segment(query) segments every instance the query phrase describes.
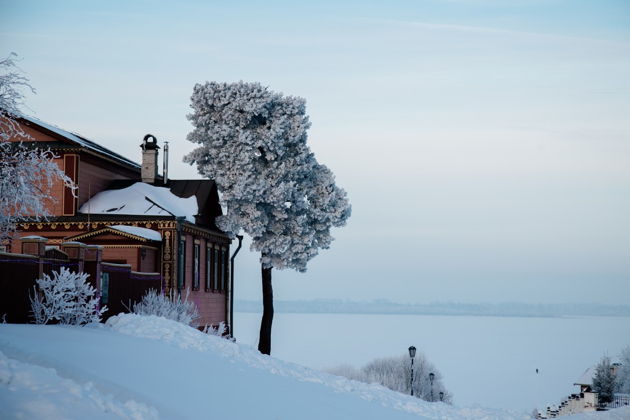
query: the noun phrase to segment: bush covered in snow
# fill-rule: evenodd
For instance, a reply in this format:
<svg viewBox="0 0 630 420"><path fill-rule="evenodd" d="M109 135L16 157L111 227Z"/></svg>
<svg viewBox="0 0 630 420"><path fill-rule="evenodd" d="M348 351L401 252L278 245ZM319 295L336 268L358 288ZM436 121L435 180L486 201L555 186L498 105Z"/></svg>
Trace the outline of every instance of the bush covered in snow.
<svg viewBox="0 0 630 420"><path fill-rule="evenodd" d="M411 388L411 377L410 360L408 355L377 359L359 369L349 366L342 366L331 369L330 373L350 379L366 383L378 383L392 390L406 394L410 394ZM416 352L414 363L414 375L413 384L414 396L427 401L440 401L450 403L453 397L444 387L441 375L434 365L427 361L424 355Z"/></svg>
<svg viewBox="0 0 630 420"><path fill-rule="evenodd" d="M42 278L37 280L37 284L34 288L34 295L30 297L32 314L36 324L46 324L52 321L56 321L61 324L80 325L100 321L102 315L108 308L98 308L99 301L96 295L96 290L86 281L90 274L73 272L62 266L60 271L52 271L52 277L46 274Z"/></svg>
<svg viewBox="0 0 630 420"><path fill-rule="evenodd" d="M155 290L151 289L143 297L141 301L132 305L131 311L136 314L141 315L156 315L192 326L196 326L195 323L199 316L198 309L194 302L188 301L189 290L183 300L180 295L174 298L173 293L168 297Z"/></svg>

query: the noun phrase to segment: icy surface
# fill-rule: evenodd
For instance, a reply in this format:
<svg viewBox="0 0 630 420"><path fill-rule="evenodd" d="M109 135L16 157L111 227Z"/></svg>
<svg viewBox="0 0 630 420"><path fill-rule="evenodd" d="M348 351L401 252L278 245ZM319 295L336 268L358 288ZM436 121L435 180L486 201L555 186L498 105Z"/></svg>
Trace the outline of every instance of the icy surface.
<svg viewBox="0 0 630 420"><path fill-rule="evenodd" d="M156 241L161 241L162 239L161 234L155 230L139 227L134 226L118 225L113 225L115 226L110 226L110 228L123 232L145 238L149 240Z"/></svg>
<svg viewBox="0 0 630 420"><path fill-rule="evenodd" d="M138 182L128 187L117 190L107 190L97 194L81 206L79 212L83 213L98 214L155 215L185 217L189 222L194 223L198 209L196 197L181 198L172 193L168 188L154 186L146 183Z"/></svg>
<svg viewBox="0 0 630 420"><path fill-rule="evenodd" d="M208 335L176 322L153 316L144 317L126 314L111 318L106 325L75 327L0 324L0 350L4 355L0 361L0 397L2 418L18 418L19 413L34 413L30 418L37 418L38 413L60 413L57 417L46 416L38 418L76 418L195 419L201 418L270 420L275 419L448 419L452 420L475 419L527 419L529 414L482 408L461 408L438 403L429 403L373 385L363 384L262 355L253 348ZM590 416L572 416L565 419L618 420L630 416L629 408Z"/></svg>

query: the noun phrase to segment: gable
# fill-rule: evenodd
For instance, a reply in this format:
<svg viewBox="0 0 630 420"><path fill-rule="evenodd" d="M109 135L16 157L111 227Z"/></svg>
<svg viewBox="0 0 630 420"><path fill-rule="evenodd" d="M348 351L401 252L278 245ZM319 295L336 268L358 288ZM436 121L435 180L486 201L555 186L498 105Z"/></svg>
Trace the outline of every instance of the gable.
<svg viewBox="0 0 630 420"><path fill-rule="evenodd" d="M83 233L66 238L64 239L67 241L77 241L104 244L114 242L118 243L122 241L127 242L153 243L158 242L157 238L151 236L143 233L142 230L153 232L159 236L158 232L149 229L139 228L132 226L128 226L127 229L117 229L113 227L108 227L89 232Z"/></svg>

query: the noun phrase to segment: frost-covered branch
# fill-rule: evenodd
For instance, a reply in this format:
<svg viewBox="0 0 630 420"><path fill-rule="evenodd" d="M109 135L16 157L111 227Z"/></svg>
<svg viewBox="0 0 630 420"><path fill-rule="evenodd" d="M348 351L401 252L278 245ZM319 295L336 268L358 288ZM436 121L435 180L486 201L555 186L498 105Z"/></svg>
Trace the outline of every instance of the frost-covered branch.
<svg viewBox="0 0 630 420"><path fill-rule="evenodd" d="M0 133L4 134L11 133L10 129L15 129L11 120L20 114L19 108L24 105L23 101L24 97L23 91L27 90L35 94L35 90L30 84L28 78L22 75L20 70L16 64L17 54L11 52L7 58L0 60L0 116L11 118L7 120L0 118ZM0 139L6 140L7 138L0 137Z"/></svg>
<svg viewBox="0 0 630 420"><path fill-rule="evenodd" d="M22 128L17 120L20 115L19 108L23 103L23 89L34 91L27 79L16 70L15 61L16 55L12 53L9 57L0 61L0 243L4 242L15 231L19 220L30 218L37 220L50 216L49 207L58 199L51 194L54 182L60 182L75 194L76 188L72 181L53 160L56 156L49 149L30 148L21 142L33 139Z"/></svg>

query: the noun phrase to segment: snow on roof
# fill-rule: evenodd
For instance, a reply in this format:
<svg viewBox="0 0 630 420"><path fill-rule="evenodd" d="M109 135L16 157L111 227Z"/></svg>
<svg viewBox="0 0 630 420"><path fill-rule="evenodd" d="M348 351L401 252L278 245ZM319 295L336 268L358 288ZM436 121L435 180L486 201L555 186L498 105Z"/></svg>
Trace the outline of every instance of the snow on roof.
<svg viewBox="0 0 630 420"><path fill-rule="evenodd" d="M585 371L575 383L575 385L592 385L593 379L595 375L596 371L596 366L592 366Z"/></svg>
<svg viewBox="0 0 630 420"><path fill-rule="evenodd" d="M185 217L189 222L194 223L198 208L196 197L192 196L187 198L178 197L165 187L158 187L142 182L137 182L127 188L103 191L97 194L81 206L79 213L89 214L149 215Z"/></svg>
<svg viewBox="0 0 630 420"><path fill-rule="evenodd" d="M34 117L21 114L18 117L40 126L46 129L70 140L86 148L108 156L114 159L134 167L139 168L139 164L102 146L77 134L68 131L48 123L46 123Z"/></svg>
<svg viewBox="0 0 630 420"><path fill-rule="evenodd" d="M149 240L156 241L161 241L162 239L161 234L156 231L151 229L133 226L119 225L114 225L109 228L137 236L145 238Z"/></svg>

